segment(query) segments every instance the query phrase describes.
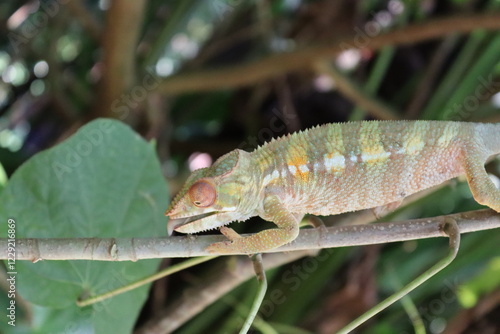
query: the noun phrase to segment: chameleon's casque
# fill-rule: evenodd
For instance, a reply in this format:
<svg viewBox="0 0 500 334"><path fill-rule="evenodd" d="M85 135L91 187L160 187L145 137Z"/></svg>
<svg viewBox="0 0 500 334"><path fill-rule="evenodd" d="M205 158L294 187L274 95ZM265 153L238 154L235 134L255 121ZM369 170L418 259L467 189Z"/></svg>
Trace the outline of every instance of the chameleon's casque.
<svg viewBox="0 0 500 334"><path fill-rule="evenodd" d="M280 246L296 238L301 217L305 214L329 215L369 208L395 208L406 196L443 182L458 175L465 174L474 197L478 202L500 212L500 192L491 181L484 168L484 164L489 156L500 153L500 125L491 124L437 121L364 121L323 125L273 140L250 153L240 150L233 151L221 157L210 167L194 171L165 214L172 219L169 223L169 229L185 233L193 233L226 225L233 221L242 221L256 215L276 224L279 228L266 230L242 239L233 231L227 228L221 231L232 240L214 244L208 250L219 253L235 252L242 253L255 253Z"/></svg>

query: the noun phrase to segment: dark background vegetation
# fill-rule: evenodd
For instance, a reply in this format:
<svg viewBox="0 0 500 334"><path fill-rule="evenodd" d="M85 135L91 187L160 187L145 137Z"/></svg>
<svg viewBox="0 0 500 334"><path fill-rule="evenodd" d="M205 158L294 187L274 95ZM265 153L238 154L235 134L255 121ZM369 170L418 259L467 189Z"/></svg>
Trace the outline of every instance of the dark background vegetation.
<svg viewBox="0 0 500 334"><path fill-rule="evenodd" d="M8 177L30 157L65 140L86 123L98 117L114 118L126 123L147 140L154 140L163 172L173 196L190 172L238 146L249 151L273 137L324 123L368 119L444 119L493 122L500 121L500 33L491 28L494 20L482 15L491 14L500 22L499 1L395 1L325 1L286 0L268 1L222 0L134 1L31 0L0 2L0 162ZM423 241L335 250L313 268L304 259L269 272L270 290L284 292L280 302L263 313L260 331L271 333L332 333L440 259L447 252L444 240ZM498 333L500 312L500 258L498 230L464 235L462 249L453 264L410 295L429 333ZM255 292L255 282L247 282L189 321L177 333L227 333L236 331L242 323L236 305L249 305ZM403 219L440 215L479 208L463 181L453 182L400 210L394 218ZM206 278L211 265L205 264L156 283L138 321L137 328L175 300L186 287ZM360 333L411 333L415 329L400 303L396 304L368 323ZM256 231L267 225L255 219L237 227L242 231ZM381 36L401 28L407 33L380 40ZM494 161L488 171L498 175L500 168ZM340 217L330 217L325 222L335 224ZM434 38L420 37L427 30ZM291 271L292 281L282 278ZM163 267L177 260L164 260ZM3 185L7 176L0 176Z"/></svg>

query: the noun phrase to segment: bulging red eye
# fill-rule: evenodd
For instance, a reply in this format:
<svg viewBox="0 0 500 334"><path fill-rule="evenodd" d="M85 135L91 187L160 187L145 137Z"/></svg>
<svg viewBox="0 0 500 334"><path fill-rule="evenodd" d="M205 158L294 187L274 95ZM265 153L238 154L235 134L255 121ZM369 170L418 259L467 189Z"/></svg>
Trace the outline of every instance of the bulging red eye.
<svg viewBox="0 0 500 334"><path fill-rule="evenodd" d="M216 190L212 185L205 181L198 181L190 187L188 192L191 200L195 206L200 207L207 207L211 205L215 202L216 196Z"/></svg>

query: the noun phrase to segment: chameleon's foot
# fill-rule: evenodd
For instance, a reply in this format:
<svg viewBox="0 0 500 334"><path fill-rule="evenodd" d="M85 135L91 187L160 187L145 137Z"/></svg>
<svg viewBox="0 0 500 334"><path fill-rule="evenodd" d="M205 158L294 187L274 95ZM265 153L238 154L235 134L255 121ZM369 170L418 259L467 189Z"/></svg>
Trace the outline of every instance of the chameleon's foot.
<svg viewBox="0 0 500 334"><path fill-rule="evenodd" d="M220 228L220 232L230 240L228 241L214 243L208 246L206 250L211 253L224 254L238 252L244 252L245 246L244 238L242 237L235 231L231 228L224 226Z"/></svg>
<svg viewBox="0 0 500 334"><path fill-rule="evenodd" d="M220 242L209 245L206 249L209 253L224 254L232 253L245 254L254 254L273 249L292 241L297 237L299 231L298 224L293 224L290 228L270 229L248 236L242 237L229 227L223 227L219 230L231 241Z"/></svg>
<svg viewBox="0 0 500 334"><path fill-rule="evenodd" d="M484 159L481 159L479 153L471 153L466 159L465 169L467 180L474 198L478 203L488 206L495 211L500 212L500 191L493 182L487 173L484 167Z"/></svg>
<svg viewBox="0 0 500 334"><path fill-rule="evenodd" d="M247 253L247 252L243 250L245 248L243 242L231 241L226 241L222 242L214 243L210 245L205 249L210 253L217 254L243 253Z"/></svg>

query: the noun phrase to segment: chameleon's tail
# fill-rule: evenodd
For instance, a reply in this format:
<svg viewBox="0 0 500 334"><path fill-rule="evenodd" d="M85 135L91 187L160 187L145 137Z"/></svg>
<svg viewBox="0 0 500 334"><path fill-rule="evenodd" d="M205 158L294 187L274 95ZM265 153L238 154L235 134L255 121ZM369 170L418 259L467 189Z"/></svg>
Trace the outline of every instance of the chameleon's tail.
<svg viewBox="0 0 500 334"><path fill-rule="evenodd" d="M489 150L489 154L491 155L500 153L500 123L479 123L477 128L477 132L479 136L483 140L485 148Z"/></svg>

